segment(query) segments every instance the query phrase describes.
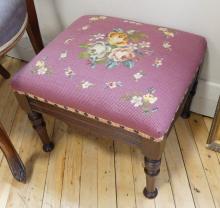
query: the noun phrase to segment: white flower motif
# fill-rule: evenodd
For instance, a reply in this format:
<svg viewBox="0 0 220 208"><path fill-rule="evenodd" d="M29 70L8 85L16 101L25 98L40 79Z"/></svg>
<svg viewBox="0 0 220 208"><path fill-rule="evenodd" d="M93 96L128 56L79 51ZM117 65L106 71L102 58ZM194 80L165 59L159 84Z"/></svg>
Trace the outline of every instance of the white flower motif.
<svg viewBox="0 0 220 208"><path fill-rule="evenodd" d="M83 31L88 30L90 26L88 25L86 25L81 28Z"/></svg>
<svg viewBox="0 0 220 208"><path fill-rule="evenodd" d="M111 82L107 82L106 84L108 88L113 89L119 87L123 86L122 85L122 82L120 81L115 81Z"/></svg>
<svg viewBox="0 0 220 208"><path fill-rule="evenodd" d="M41 60L39 61L37 61L36 66L35 64L36 68L36 69L33 71L39 75L43 75L49 72L49 70L46 66L45 62Z"/></svg>
<svg viewBox="0 0 220 208"><path fill-rule="evenodd" d="M135 80L136 81L137 81L143 77L144 75L143 71L141 71L136 73L133 75L133 76Z"/></svg>
<svg viewBox="0 0 220 208"><path fill-rule="evenodd" d="M81 83L81 87L84 89L86 89L90 87L94 86L94 84L88 81L82 81Z"/></svg>
<svg viewBox="0 0 220 208"><path fill-rule="evenodd" d="M162 27L158 28L158 30L164 32L168 31L168 28L167 28Z"/></svg>
<svg viewBox="0 0 220 208"><path fill-rule="evenodd" d="M150 48L151 44L150 42L143 41L139 43L140 48Z"/></svg>
<svg viewBox="0 0 220 208"><path fill-rule="evenodd" d="M140 96L133 96L131 100L130 101L133 105L134 103L134 107L138 107L143 105L143 98Z"/></svg>
<svg viewBox="0 0 220 208"><path fill-rule="evenodd" d="M128 34L132 34L136 32L135 30L128 30L127 32Z"/></svg>
<svg viewBox="0 0 220 208"><path fill-rule="evenodd" d="M154 104L158 99L157 97L150 93L147 94L143 96L143 101L146 103Z"/></svg>
<svg viewBox="0 0 220 208"><path fill-rule="evenodd" d="M99 19L104 20L108 17L105 16L99 16Z"/></svg>
<svg viewBox="0 0 220 208"><path fill-rule="evenodd" d="M108 17L104 16L93 16L95 17L90 17L89 20L92 21L104 20Z"/></svg>
<svg viewBox="0 0 220 208"><path fill-rule="evenodd" d="M123 20L123 22L137 25L141 25L143 24L138 22L127 20Z"/></svg>
<svg viewBox="0 0 220 208"><path fill-rule="evenodd" d="M39 75L43 75L47 73L48 71L49 70L45 67L43 67L38 69L37 70L37 74Z"/></svg>
<svg viewBox="0 0 220 208"><path fill-rule="evenodd" d="M157 68L158 68L163 65L163 58L156 58L153 64L151 65L153 66Z"/></svg>
<svg viewBox="0 0 220 208"><path fill-rule="evenodd" d="M97 40L106 38L105 37L105 34L98 33L98 34L92 36Z"/></svg>
<svg viewBox="0 0 220 208"><path fill-rule="evenodd" d="M65 73L66 76L70 78L75 75L75 74L71 68L72 67L66 67L68 68L64 69Z"/></svg>
<svg viewBox="0 0 220 208"><path fill-rule="evenodd" d="M99 20L99 17L90 17L89 20L91 21L95 21Z"/></svg>
<svg viewBox="0 0 220 208"><path fill-rule="evenodd" d="M128 49L129 48L133 50L137 50L138 48L138 44L133 43L129 43L128 45Z"/></svg>
<svg viewBox="0 0 220 208"><path fill-rule="evenodd" d="M166 49L171 50L171 46L172 47L170 43L171 42L166 41L164 42L163 43L163 47Z"/></svg>
<svg viewBox="0 0 220 208"><path fill-rule="evenodd" d="M60 59L65 59L67 57L68 53L69 52L65 51L60 54Z"/></svg>

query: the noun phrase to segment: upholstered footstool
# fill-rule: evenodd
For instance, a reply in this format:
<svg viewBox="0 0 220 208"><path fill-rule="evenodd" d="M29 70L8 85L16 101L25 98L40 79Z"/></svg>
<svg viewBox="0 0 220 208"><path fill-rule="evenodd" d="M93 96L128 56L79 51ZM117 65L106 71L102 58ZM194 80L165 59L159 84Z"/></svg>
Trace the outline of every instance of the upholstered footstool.
<svg viewBox="0 0 220 208"><path fill-rule="evenodd" d="M145 157L145 171L147 178L147 184L143 194L150 199L156 197L155 178L159 174L161 157L168 133L176 117L182 112L183 117L188 117L191 100L195 93L199 68L203 61L206 47L206 42L203 37L173 29L141 23L124 19L102 16L83 16L77 20L54 40L36 57L13 77L12 86L21 106L27 113L42 141L44 152L53 150L53 145L49 140L41 113L47 113L85 130L90 129L96 134L107 135L114 139L119 139L140 147Z"/></svg>

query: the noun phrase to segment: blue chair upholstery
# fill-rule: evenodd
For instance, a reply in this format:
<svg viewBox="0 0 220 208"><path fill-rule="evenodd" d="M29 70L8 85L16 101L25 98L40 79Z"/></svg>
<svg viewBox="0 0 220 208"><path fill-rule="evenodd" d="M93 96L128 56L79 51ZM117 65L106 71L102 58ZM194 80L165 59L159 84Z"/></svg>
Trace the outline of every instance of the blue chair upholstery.
<svg viewBox="0 0 220 208"><path fill-rule="evenodd" d="M26 16L27 13L25 0L0 0L0 47L2 46L11 40L19 31L24 23Z"/></svg>

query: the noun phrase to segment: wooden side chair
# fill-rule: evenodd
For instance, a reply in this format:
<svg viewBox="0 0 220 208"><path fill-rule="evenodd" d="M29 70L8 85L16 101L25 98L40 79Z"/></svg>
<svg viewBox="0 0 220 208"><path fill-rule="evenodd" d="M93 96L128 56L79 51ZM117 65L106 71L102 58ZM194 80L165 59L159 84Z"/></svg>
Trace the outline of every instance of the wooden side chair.
<svg viewBox="0 0 220 208"><path fill-rule="evenodd" d="M36 53L40 52L43 48L43 44L39 29L38 22L35 9L34 4L32 0L15 0L1 0L0 3L0 58L10 50L19 40L22 36L25 30L26 29L34 49ZM15 178L19 181L25 181L26 179L25 169L23 164L19 157L10 140L3 128L0 122L0 148L3 152L7 160L12 173ZM7 80L10 76L9 72L2 66L0 64L0 74Z"/></svg>
<svg viewBox="0 0 220 208"><path fill-rule="evenodd" d="M5 54L12 48L13 48L20 39L25 31L26 29L27 31L33 47L36 53L40 52L43 48L43 44L42 39L40 33L36 12L33 0L19 0L1 0L0 3L0 58ZM10 76L9 72L0 64L0 74L7 80Z"/></svg>
<svg viewBox="0 0 220 208"><path fill-rule="evenodd" d="M47 134L44 121L41 113L48 113L82 129L82 131L93 130L94 134L111 137L116 140L121 140L140 147L145 158L145 169L147 183L143 193L148 198L153 198L157 196L157 190L155 186L155 178L159 174L162 155L168 134L176 118L181 113L186 119L190 114L190 105L196 90L199 69L203 61L206 48L206 40L201 36L169 28L146 24L130 20L96 15L80 17L44 49L36 57L13 77L12 86L20 105L27 113L29 118L43 143L43 149L48 152L52 150L54 146Z"/></svg>

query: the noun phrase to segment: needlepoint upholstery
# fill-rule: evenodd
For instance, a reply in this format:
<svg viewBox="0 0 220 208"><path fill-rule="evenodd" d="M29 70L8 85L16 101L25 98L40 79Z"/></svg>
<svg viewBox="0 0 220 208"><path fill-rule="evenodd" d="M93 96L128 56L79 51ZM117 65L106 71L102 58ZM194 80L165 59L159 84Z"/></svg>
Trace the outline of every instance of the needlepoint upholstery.
<svg viewBox="0 0 220 208"><path fill-rule="evenodd" d="M163 135L167 132L182 101L203 60L207 43L203 37L193 34L169 28L146 24L124 19L102 16L94 16L84 16L78 19L54 40L38 55L20 71L15 75L12 81L12 86L14 90L57 105L77 112L84 112L85 115L96 118L119 127L125 127L143 135L148 135L156 140L160 140Z"/></svg>

